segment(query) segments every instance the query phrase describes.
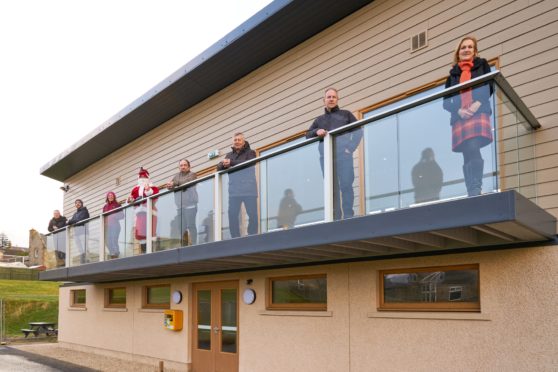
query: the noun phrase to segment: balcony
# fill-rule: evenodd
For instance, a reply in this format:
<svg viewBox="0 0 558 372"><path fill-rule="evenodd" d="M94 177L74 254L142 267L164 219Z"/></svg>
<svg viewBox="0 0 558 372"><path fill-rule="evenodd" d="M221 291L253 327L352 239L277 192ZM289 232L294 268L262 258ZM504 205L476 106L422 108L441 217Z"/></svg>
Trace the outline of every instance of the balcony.
<svg viewBox="0 0 558 372"><path fill-rule="evenodd" d="M187 275L308 264L512 247L528 242L546 241L556 236L556 219L537 205L534 131L540 125L500 73L496 71L466 83L376 113L362 120L331 132L324 140L310 139L289 145L227 170L202 178L171 191L167 191L46 235L47 270L39 275L42 280L102 282L180 275ZM492 142L483 147L482 195L469 197L463 175L462 154L452 152L450 114L442 107L444 102L467 88L489 95L491 103ZM242 209L239 217L240 237L229 222L229 197L238 191L238 184L250 179L257 180L257 222L248 227L246 211ZM336 180L340 174L354 174L353 186L339 191ZM338 150L352 140L357 147L352 156ZM195 215L195 226L186 222ZM191 203L195 189L197 203Z"/></svg>

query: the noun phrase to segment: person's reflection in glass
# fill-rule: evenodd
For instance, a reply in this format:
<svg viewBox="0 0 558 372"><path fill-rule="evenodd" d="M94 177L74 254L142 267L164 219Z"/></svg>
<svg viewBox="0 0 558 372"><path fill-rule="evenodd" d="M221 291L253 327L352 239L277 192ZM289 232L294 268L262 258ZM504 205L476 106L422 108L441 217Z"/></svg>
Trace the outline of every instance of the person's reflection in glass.
<svg viewBox="0 0 558 372"><path fill-rule="evenodd" d="M302 208L299 203L295 200L294 193L292 189L289 188L284 191L284 195L280 202L278 211L277 222L278 228L288 229L294 227L296 218L302 211Z"/></svg>
<svg viewBox="0 0 558 372"><path fill-rule="evenodd" d="M437 200L440 200L440 194L443 183L443 174L442 170L436 161L434 151L430 148L425 148L422 152L420 160L412 169L412 179L414 190L415 203L419 203Z"/></svg>

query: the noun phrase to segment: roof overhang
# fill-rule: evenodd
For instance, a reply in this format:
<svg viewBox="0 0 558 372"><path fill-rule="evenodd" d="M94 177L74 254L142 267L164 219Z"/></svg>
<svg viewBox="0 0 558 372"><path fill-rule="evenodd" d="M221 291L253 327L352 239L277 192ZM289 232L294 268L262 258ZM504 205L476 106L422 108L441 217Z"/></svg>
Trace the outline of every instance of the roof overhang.
<svg viewBox="0 0 558 372"><path fill-rule="evenodd" d="M301 0L276 0L260 11L135 101L101 125L92 132L39 169L41 174L59 181L63 181L101 159L238 80L273 59L277 57L373 1L365 0L339 1L335 0L322 0L318 2Z"/></svg>
<svg viewBox="0 0 558 372"><path fill-rule="evenodd" d="M475 197L448 201L328 223L319 224L223 241L176 249L139 256L66 268L50 270L40 273L40 280L84 282L110 282L260 269L286 266L406 257L416 255L451 253L472 250L487 250L504 247L513 248L527 242L548 241L556 237L556 218L515 191L507 191Z"/></svg>

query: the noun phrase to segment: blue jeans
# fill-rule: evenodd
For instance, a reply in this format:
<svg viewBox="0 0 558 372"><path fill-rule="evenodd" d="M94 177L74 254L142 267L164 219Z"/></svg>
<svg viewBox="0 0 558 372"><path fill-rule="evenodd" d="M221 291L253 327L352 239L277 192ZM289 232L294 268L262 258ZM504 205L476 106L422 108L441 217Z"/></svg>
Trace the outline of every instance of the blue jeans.
<svg viewBox="0 0 558 372"><path fill-rule="evenodd" d="M335 157L334 178L334 193L333 198L334 206L334 219L339 220L342 218L350 218L354 216L354 212L353 208L354 202L354 188L353 190L354 174L353 159L352 154L342 154ZM323 175L324 167L323 158L320 158L320 162L322 173Z"/></svg>
<svg viewBox="0 0 558 372"><path fill-rule="evenodd" d="M240 237L239 212L243 202L249 219L248 230L249 235L257 234L258 230L257 196L229 196L228 216L229 220L229 229L232 238Z"/></svg>

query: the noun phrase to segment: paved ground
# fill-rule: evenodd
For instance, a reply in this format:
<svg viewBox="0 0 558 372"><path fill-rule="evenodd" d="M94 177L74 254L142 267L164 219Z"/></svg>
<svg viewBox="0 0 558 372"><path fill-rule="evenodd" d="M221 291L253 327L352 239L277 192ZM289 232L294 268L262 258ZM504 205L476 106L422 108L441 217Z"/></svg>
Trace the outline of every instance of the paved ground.
<svg viewBox="0 0 558 372"><path fill-rule="evenodd" d="M28 372L30 371L45 372L65 371L72 372L115 371L124 372L151 372L158 371L158 367L148 365L109 357L62 348L56 343L34 343L32 344L21 344L4 346L0 346L0 372Z"/></svg>

